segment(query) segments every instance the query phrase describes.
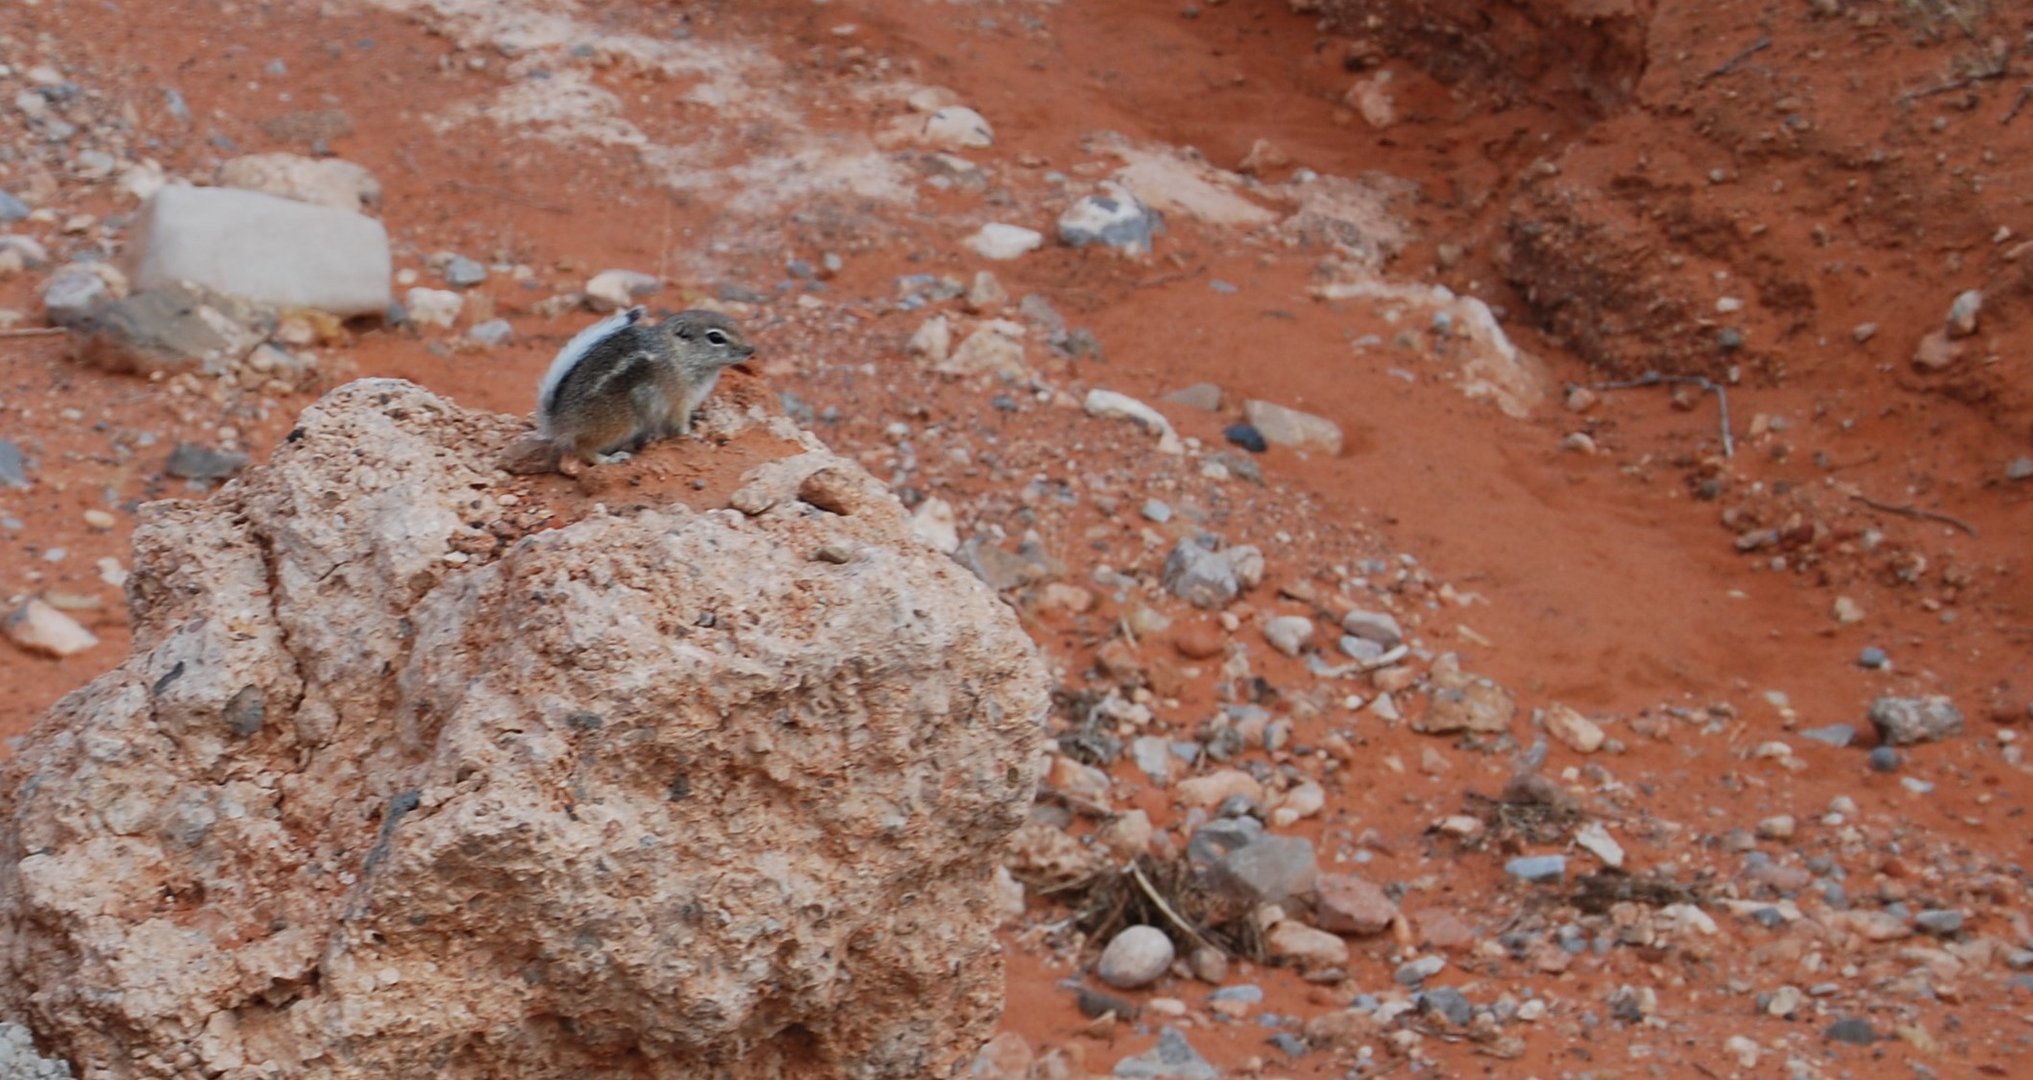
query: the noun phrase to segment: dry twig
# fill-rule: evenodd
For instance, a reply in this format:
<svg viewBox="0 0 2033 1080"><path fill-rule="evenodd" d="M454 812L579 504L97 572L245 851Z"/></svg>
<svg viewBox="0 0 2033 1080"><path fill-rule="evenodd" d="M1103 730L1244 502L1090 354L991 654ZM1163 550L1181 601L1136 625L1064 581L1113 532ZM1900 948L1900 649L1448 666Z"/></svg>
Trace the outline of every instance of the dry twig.
<svg viewBox="0 0 2033 1080"><path fill-rule="evenodd" d="M2021 86L2014 103L2000 119L2001 126L2010 124L2033 98L2033 84L2027 84Z"/></svg>
<svg viewBox="0 0 2033 1080"><path fill-rule="evenodd" d="M1201 946L1215 949L1226 955L1227 951L1216 946L1201 934L1199 930L1173 910L1162 897L1137 864L1133 860L1128 866L1129 872L1140 889L1169 921Z"/></svg>
<svg viewBox="0 0 2033 1080"><path fill-rule="evenodd" d="M65 328L59 327L38 327L36 328L25 328L0 330L0 339L13 339L61 335L67 332Z"/></svg>
<svg viewBox="0 0 2033 1080"><path fill-rule="evenodd" d="M1889 504L1858 493L1851 493L1850 497L1874 509L1914 519L1934 521L1957 528L1973 538L1979 534L1974 526L1963 520L1947 514L1906 505Z"/></svg>
<svg viewBox="0 0 2033 1080"><path fill-rule="evenodd" d="M1656 372L1649 372L1636 379L1596 384L1591 388L1598 391L1617 390L1667 384L1693 385L1716 395L1718 401L1723 452L1726 458L1734 458L1734 443L1730 424L1726 391L1723 386L1704 376L1692 375L1667 375Z"/></svg>
<svg viewBox="0 0 2033 1080"><path fill-rule="evenodd" d="M1730 73L1752 56L1770 47L1773 43L1769 36L1761 36L1760 38L1719 66L1703 75L1697 82L1704 84L1714 78Z"/></svg>

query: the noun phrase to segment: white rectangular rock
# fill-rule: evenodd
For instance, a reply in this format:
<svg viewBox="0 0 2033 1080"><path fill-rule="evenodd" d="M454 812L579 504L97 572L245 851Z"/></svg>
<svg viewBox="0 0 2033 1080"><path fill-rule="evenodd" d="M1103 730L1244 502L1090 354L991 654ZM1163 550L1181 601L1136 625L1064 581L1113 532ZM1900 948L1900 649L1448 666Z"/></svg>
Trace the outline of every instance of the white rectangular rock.
<svg viewBox="0 0 2033 1080"><path fill-rule="evenodd" d="M385 312L390 302L391 259L386 231L380 222L359 214L237 189L170 186L157 191L144 206L132 232L131 275L136 291L189 280L229 295L279 307L307 307L345 316Z"/></svg>

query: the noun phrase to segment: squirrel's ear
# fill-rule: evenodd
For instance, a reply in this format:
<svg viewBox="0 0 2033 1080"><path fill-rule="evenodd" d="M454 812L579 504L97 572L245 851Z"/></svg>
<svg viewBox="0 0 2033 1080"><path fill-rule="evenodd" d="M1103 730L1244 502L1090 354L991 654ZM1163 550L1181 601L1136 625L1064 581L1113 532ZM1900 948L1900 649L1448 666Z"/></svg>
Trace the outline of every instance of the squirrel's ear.
<svg viewBox="0 0 2033 1080"><path fill-rule="evenodd" d="M638 305L628 309L624 314L625 320L627 324L632 325L642 319L647 312L647 305Z"/></svg>

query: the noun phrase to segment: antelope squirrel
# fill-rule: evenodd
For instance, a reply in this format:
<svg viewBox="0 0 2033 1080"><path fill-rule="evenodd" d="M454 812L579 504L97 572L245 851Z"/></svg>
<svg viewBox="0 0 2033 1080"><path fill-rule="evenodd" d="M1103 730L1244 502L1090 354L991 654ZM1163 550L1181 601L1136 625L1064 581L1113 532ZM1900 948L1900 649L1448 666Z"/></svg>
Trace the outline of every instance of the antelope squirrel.
<svg viewBox="0 0 2033 1080"><path fill-rule="evenodd" d="M642 322L647 308L638 305L602 320L576 334L556 356L539 389L538 432L564 452L593 465L625 460L649 441L689 431L693 411L711 391L724 368L747 360L755 351L733 320L715 311L693 310L678 312L653 325Z"/></svg>

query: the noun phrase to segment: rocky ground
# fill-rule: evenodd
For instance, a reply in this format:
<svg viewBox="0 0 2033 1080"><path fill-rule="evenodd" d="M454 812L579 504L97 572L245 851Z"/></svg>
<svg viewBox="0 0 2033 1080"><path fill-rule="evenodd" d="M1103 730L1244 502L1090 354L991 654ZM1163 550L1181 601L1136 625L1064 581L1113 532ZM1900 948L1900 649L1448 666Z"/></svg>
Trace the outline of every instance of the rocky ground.
<svg viewBox="0 0 2033 1080"><path fill-rule="evenodd" d="M975 1075L2011 1076L2024 1045L2033 956L2022 867L2033 606L2025 553L2033 485L2028 220L2033 153L2033 22L2007 4L1824 0L1797 6L1411 3L669 3L425 0L107 7L40 0L0 14L0 575L10 614L0 731L15 733L127 652L121 586L138 502L201 495L277 444L318 391L362 374L408 377L469 407L526 415L551 354L611 304L714 305L740 316L764 351L721 392L770 401L886 482L938 544L1012 603L1055 667L1054 759L1009 868L1028 900L1006 929L1011 1007ZM353 301L164 299L136 256L164 251L141 202L166 183L253 186L385 227L392 313L335 319ZM589 499L669 477L670 447L580 480ZM109 309L126 291L186 320L148 344Z"/></svg>

